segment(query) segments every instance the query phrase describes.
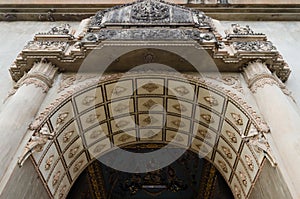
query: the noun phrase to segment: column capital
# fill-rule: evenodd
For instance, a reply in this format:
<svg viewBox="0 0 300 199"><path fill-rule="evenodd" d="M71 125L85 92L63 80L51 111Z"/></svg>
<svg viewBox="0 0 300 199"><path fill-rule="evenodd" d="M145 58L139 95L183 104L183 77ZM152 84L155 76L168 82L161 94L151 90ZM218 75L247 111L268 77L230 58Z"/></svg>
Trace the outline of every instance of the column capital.
<svg viewBox="0 0 300 199"><path fill-rule="evenodd" d="M44 59L42 59L38 62L35 62L33 66L29 72L25 74L24 75L17 83L14 87L14 89L17 89L23 85L26 85L33 84L37 87L42 88L43 92L47 92L51 87L53 83L53 80L58 69L56 66Z"/></svg>
<svg viewBox="0 0 300 199"><path fill-rule="evenodd" d="M276 76L272 74L265 63L260 60L256 60L256 61L251 62L244 68L244 72L243 72L245 79L248 84L248 86L253 93L256 93L258 88L262 88L266 85L275 85L281 88L282 86L282 84L280 80Z"/></svg>

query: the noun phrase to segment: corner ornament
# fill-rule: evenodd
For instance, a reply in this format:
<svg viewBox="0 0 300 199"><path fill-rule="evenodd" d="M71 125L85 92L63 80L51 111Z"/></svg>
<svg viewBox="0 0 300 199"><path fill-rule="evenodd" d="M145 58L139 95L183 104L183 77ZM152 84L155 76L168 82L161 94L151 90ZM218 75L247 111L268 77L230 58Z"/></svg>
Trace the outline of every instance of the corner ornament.
<svg viewBox="0 0 300 199"><path fill-rule="evenodd" d="M41 152L43 149L48 140L52 140L54 137L54 133L50 133L47 127L42 127L39 131L35 132L33 136L32 136L30 140L27 144L23 152L19 158L18 160L18 164L21 168L22 167L24 163L28 158L29 156L35 152Z"/></svg>

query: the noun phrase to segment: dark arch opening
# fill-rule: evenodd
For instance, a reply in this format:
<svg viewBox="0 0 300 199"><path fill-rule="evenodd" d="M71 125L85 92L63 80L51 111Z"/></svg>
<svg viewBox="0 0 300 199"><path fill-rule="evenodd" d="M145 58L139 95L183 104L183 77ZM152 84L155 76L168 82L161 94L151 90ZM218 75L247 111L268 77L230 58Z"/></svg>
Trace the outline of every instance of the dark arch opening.
<svg viewBox="0 0 300 199"><path fill-rule="evenodd" d="M153 199L151 198L160 199L232 199L234 198L230 189L224 179L215 167L208 161L203 158L199 158L197 154L189 150L188 150L177 160L168 166L158 170L150 172L137 174L118 171L103 164L99 161L95 160L84 170L75 182L70 191L66 199ZM149 152L155 149L148 145L136 145L126 150L137 152ZM152 166L150 162L148 166ZM176 150L181 150L177 148Z"/></svg>

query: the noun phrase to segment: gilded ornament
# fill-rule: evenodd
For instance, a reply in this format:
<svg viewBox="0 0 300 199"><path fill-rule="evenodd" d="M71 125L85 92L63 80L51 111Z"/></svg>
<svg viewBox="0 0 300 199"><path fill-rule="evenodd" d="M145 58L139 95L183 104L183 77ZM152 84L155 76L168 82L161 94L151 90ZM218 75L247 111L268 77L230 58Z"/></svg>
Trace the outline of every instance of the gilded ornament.
<svg viewBox="0 0 300 199"><path fill-rule="evenodd" d="M63 139L63 143L66 143L70 141L70 139L74 133L74 130L73 130L66 132L64 135Z"/></svg>
<svg viewBox="0 0 300 199"><path fill-rule="evenodd" d="M212 96L208 96L204 97L204 100L211 106L218 106L219 104L216 98Z"/></svg>

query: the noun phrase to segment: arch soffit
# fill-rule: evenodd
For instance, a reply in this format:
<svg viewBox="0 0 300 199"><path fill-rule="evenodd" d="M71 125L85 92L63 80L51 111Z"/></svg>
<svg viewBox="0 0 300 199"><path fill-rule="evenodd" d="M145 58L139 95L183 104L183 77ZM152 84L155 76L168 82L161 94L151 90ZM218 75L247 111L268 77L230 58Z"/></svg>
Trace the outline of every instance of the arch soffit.
<svg viewBox="0 0 300 199"><path fill-rule="evenodd" d="M244 198L248 196L263 165L264 159L263 152L245 142L242 137L253 131L268 132L268 127L254 111L237 95L221 86L207 79L191 75L177 76L166 74L162 77L152 74L131 74L122 77L123 73L103 76L101 80L91 81L66 92L38 117L31 127L37 131L43 126L56 133L55 138L47 143L42 152L33 154L33 162L36 166L50 195L55 198L65 195L82 170L97 157L113 149L111 144L121 146L144 143L159 143L166 144L171 141L182 147L188 147L193 151L200 154L206 154L205 158L214 164L224 177L237 198ZM166 126L159 134L143 139L136 139L135 136L137 132L136 128L129 123L131 118L141 126L139 133L148 133L163 125L154 123L149 126L147 107L153 104L169 104L166 108ZM114 90L118 81L119 93L115 99L107 98ZM135 88L139 88L133 97L124 105L124 100L130 96ZM191 86L196 92L197 100L190 98ZM178 99L168 90L168 86L179 95ZM118 130L118 126L123 125L127 133ZM115 108L115 118L110 117L112 108ZM157 118L162 112L158 111L153 113ZM125 113L124 107L129 110L129 114ZM180 113L183 119L179 123ZM93 97L97 92L97 98Z"/></svg>

